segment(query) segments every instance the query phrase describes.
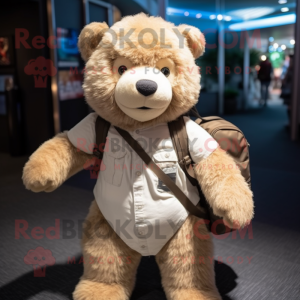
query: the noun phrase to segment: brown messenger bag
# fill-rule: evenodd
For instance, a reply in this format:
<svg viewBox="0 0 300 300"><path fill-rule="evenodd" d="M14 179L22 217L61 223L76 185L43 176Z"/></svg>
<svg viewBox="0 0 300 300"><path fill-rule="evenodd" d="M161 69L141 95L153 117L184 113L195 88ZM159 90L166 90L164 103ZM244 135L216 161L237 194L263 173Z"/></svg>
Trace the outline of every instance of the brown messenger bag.
<svg viewBox="0 0 300 300"><path fill-rule="evenodd" d="M219 235L233 231L225 225L221 217L214 215L212 208L209 205L203 194L193 171L193 162L189 153L188 142L188 138L183 117L181 117L174 121L168 124L170 133L174 148L177 155L179 164L182 169L191 183L198 188L200 199L199 203L195 206L178 187L153 161L140 145L128 132L116 127L118 132L132 148L142 159L145 163L170 190L182 204L188 212L204 220L207 227L212 233ZM195 109L192 114L198 117L195 121L198 125L205 129L219 144L221 148L227 152L234 160L237 166L232 166L240 169L243 176L250 186L251 182L249 162L249 145L241 130L229 122L217 116L209 117L201 117ZM99 145L103 145L106 141L107 134L111 124L98 116L95 124L96 134L96 143L98 146L94 148L94 154L101 162L103 157L103 152L99 150Z"/></svg>

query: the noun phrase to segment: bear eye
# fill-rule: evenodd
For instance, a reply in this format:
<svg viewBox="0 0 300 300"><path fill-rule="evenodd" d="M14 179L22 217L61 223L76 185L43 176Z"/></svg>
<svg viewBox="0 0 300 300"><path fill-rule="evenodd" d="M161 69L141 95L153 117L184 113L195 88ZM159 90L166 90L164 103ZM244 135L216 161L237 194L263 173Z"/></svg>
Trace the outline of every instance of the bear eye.
<svg viewBox="0 0 300 300"><path fill-rule="evenodd" d="M118 68L118 72L121 76L127 69L127 67L123 65Z"/></svg>
<svg viewBox="0 0 300 300"><path fill-rule="evenodd" d="M161 70L161 71L167 78L170 74L170 72L169 68L165 67L164 66Z"/></svg>

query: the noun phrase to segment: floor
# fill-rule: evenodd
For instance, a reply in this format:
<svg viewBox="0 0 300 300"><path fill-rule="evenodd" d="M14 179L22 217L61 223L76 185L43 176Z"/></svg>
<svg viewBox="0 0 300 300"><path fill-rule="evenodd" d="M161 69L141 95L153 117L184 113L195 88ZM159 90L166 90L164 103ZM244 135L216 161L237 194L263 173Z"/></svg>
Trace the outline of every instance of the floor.
<svg viewBox="0 0 300 300"><path fill-rule="evenodd" d="M252 230L248 230L244 235L215 237L215 265L217 286L224 300L285 300L300 299L300 197L299 193L300 179L300 143L291 142L285 129L287 119L285 107L277 101L264 108L256 108L244 114L240 114L224 117L242 129L250 144L252 183L255 198L256 214L252 226ZM71 294L83 271L83 267L81 262L80 237L81 224L87 213L90 202L93 198L92 189L94 182L86 171L75 176L53 193L34 194L24 189L21 180L22 167L27 157L13 158L1 153L0 158L1 167L0 174L0 233L2 240L0 251L0 299L16 300L21 299L52 300L72 299ZM131 299L146 300L154 299L161 300L166 299L160 283L160 275L153 257L144 257L138 271L136 287ZM32 266L25 264L24 259L28 251L40 247L51 250L56 264L45 269L44 277L38 277ZM41 227L40 232L55 225L55 219L59 219L59 239L50 239L42 234L34 236L33 227ZM15 236L15 227L21 225L27 227L28 236Z"/></svg>

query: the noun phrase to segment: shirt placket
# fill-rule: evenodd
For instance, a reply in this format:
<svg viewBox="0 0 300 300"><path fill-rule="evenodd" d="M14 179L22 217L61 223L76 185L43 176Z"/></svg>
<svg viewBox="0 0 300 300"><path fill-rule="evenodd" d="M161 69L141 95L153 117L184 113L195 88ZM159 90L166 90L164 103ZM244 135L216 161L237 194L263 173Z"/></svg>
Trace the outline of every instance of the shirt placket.
<svg viewBox="0 0 300 300"><path fill-rule="evenodd" d="M149 255L148 242L146 236L148 230L146 221L145 216L145 206L143 194L144 194L144 185L143 187L144 177L143 162L136 152L134 151L132 152L133 162L133 196L134 200L135 220L135 232L138 242L141 255ZM139 136L139 130L137 130L133 134L133 136L136 140Z"/></svg>

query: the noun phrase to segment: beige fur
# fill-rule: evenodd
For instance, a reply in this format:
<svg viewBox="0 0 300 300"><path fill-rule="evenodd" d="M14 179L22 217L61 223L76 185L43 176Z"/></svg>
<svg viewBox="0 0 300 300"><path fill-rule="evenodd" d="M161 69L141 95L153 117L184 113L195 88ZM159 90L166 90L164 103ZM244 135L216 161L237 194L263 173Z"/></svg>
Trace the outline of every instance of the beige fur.
<svg viewBox="0 0 300 300"><path fill-rule="evenodd" d="M73 294L74 300L118 299L122 300L129 299L131 293L134 286L136 270L141 258L140 254L130 248L118 237L114 231L106 221L100 211L95 201L92 202L86 223L93 225L88 230L84 231L82 243L84 259L84 273ZM183 225L174 236L155 257L160 269L162 278L162 283L168 299L177 300L194 300L198 299L213 300L221 300L215 285L212 237L208 232L205 225L196 226L196 229L193 229L199 219L193 216L189 216ZM110 264L106 263L109 257L115 258L114 263ZM199 236L207 237L209 239L201 239ZM100 256L102 264L97 261ZM197 234L193 231L197 229Z"/></svg>
<svg viewBox="0 0 300 300"><path fill-rule="evenodd" d="M137 268L141 258L141 255L127 246L117 235L104 218L99 209L95 201L91 205L89 213L85 222L91 225L90 229L84 231L82 242L84 261L84 273L73 294L74 300L97 300L101 299L106 300L110 299L123 300L129 299L135 283L135 276ZM112 263L107 263L110 258Z"/></svg>
<svg viewBox="0 0 300 300"><path fill-rule="evenodd" d="M248 185L245 181L238 168L229 168L229 166L235 166L234 160L222 150L218 148L204 161L195 167L195 172L198 179L201 184L202 190L214 212L217 215L224 218L225 223L232 228L238 228L246 226L251 220L254 214L253 195Z"/></svg>
<svg viewBox="0 0 300 300"><path fill-rule="evenodd" d="M171 121L188 111L197 103L200 90L200 76L191 51L189 46L193 47L192 49L195 55L199 55L203 52L205 39L198 29L187 25L181 25L177 32L182 32L184 28L190 29L191 34L188 34L183 49L179 45L179 39L172 29L177 27L173 24L169 23L158 17L149 17L144 14L138 14L138 15L126 17L112 26L111 30L115 32L118 37L117 43L113 46L111 40L112 36L109 32L105 33L102 39L99 35L99 43L101 43L92 54L86 65L85 78L83 87L86 99L89 105L101 116L112 124L126 130L133 130L137 128L151 126L158 123ZM175 63L176 69L176 77L172 84L172 89L173 95L171 103L163 114L152 120L145 122L140 122L129 117L119 108L114 99L114 91L119 78L118 74L112 75L113 62L119 57L123 57L129 59L134 66L142 66L155 67L158 61L165 58L169 58ZM150 28L156 32L158 37L157 44L153 48L147 49L143 48L139 43L138 34L145 28ZM137 48L133 48L125 42L123 48L120 41L120 30L124 29L126 34L131 28L135 28L134 34L130 35L130 39ZM172 45L172 48L162 48L160 41L160 30L162 27L165 31L165 45ZM79 36L79 48L85 58L89 52ZM145 33L144 39L144 43L149 44L152 42L152 36L148 37ZM90 29L94 31L95 25ZM103 26L101 22L98 26ZM198 34L199 39L195 38ZM85 46L81 47L83 43Z"/></svg>
<svg viewBox="0 0 300 300"><path fill-rule="evenodd" d="M57 136L41 145L37 151L33 153L24 167L22 179L26 188L35 192L39 192L43 191L47 192L51 192L60 186L65 180L83 169L83 167L86 162L91 160L92 156L76 149L70 142L67 137L67 132L56 135Z"/></svg>
<svg viewBox="0 0 300 300"><path fill-rule="evenodd" d="M135 72L133 75L130 71L123 74L119 80L115 90L115 100L117 104L124 113L133 119L143 122L155 119L157 117L163 114L170 104L172 100L172 86L170 81L162 74L158 68L156 70L157 74L151 71L145 74L145 67L135 68ZM144 79L151 80L157 84L158 88L154 94L147 96L143 96L136 88L132 88L138 81ZM138 108L143 106L152 108L146 112L141 112Z"/></svg>
<svg viewBox="0 0 300 300"><path fill-rule="evenodd" d="M199 219L194 216L189 216L181 228L175 235L163 248L156 257L162 276L162 282L166 295L169 300L220 300L221 298L218 293L215 283L214 265L212 260L213 256L213 251L212 236L209 234L205 225L196 226L197 229L193 229ZM201 239L201 236L208 236L208 239ZM198 234L196 236L193 230L197 230Z"/></svg>
<svg viewBox="0 0 300 300"><path fill-rule="evenodd" d="M205 41L199 30L183 24L176 29L185 36L183 49L178 46L178 38L172 29L174 25L156 17L148 17L144 14L124 18L111 27L119 37L121 29L125 29L125 33L132 28L137 28L130 38L135 48L125 43L124 48L120 48L120 41L112 47L111 36L105 23L92 23L86 26L80 35L78 43L83 59L87 61L84 85L85 96L88 103L99 115L113 124L127 130L134 130L141 127L154 125L158 123L172 121L192 108L197 102L200 90L200 76L198 72L190 73L191 69L196 67L194 59L203 53ZM115 233L104 218L95 201L91 205L87 221L90 228L83 237L82 244L85 262L83 275L73 294L74 300L128 300L134 287L136 270L140 261L141 255L128 247ZM163 248L156 257L162 276L162 283L168 300L217 300L221 299L215 285L213 265L212 261L213 253L212 239L204 225L200 226L197 234L195 225L198 220L195 216L189 216L183 225L174 236ZM157 67L163 58L171 61L175 66L169 79L172 89L172 101L163 114L149 121L143 122L135 120L125 114L117 105L115 99L115 89L120 76L110 71L117 58L130 61L131 66L140 66ZM238 169L226 167L234 164L234 160L219 148L205 160L196 166L196 174L203 191L215 213L220 216L232 227L245 226L253 216L253 208L252 193ZM49 192L60 186L66 179L82 169L85 163L92 157L78 150L69 142L66 133L62 133L42 145L30 158L24 168L23 179L26 188L36 192L44 191ZM143 48L139 43L138 33L145 28L153 28L160 38L160 28L165 28L165 44L171 44L172 48L162 48L160 42L151 48ZM122 260L112 263L97 263L97 258L122 257L129 258L130 262ZM150 44L153 37L145 34L143 43ZM108 238L100 237L109 232ZM203 257L203 261L199 264L199 257Z"/></svg>
<svg viewBox="0 0 300 300"><path fill-rule="evenodd" d="M189 26L185 24L180 24L182 25L178 26L178 30L184 35L187 41L189 47L195 59L199 57L204 53L205 49L205 39L203 34L196 28L192 26Z"/></svg>
<svg viewBox="0 0 300 300"><path fill-rule="evenodd" d="M108 27L106 23L105 22L101 23L93 22L84 27L84 28L81 32L78 41L78 45L81 50L81 55L83 59L83 60L87 61L90 57L91 55L98 45L104 34L106 29L108 29Z"/></svg>

